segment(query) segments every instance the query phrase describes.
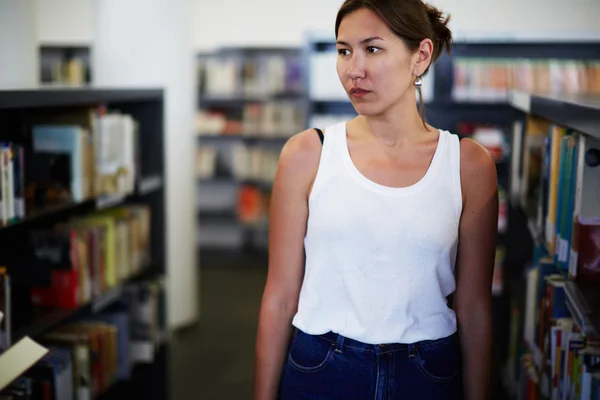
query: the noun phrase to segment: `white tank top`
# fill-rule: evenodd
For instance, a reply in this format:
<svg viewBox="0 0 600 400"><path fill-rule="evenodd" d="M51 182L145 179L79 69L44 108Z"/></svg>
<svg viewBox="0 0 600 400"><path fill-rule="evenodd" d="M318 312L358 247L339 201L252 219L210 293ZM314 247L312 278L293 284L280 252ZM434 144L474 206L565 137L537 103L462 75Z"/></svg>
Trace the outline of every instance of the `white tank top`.
<svg viewBox="0 0 600 400"><path fill-rule="evenodd" d="M393 343L408 343L445 337L457 332L456 317L445 298L456 290L454 275L462 201L460 175L460 150L458 137L440 129L438 144L428 170L421 180L409 187L397 188L380 185L365 177L354 165L347 146L346 122L327 128L318 169L309 199L309 214L304 242L306 259L305 273L300 292L298 310L293 319L293 326L309 334L322 334L329 331L370 344Z"/></svg>

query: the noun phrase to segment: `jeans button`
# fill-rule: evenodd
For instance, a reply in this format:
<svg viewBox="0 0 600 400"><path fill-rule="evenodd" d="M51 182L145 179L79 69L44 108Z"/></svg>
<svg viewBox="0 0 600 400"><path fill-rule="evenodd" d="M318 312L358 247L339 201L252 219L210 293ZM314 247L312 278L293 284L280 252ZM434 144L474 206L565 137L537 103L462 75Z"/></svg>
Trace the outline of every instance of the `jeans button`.
<svg viewBox="0 0 600 400"><path fill-rule="evenodd" d="M380 347L383 348L387 346L386 344L379 344Z"/></svg>

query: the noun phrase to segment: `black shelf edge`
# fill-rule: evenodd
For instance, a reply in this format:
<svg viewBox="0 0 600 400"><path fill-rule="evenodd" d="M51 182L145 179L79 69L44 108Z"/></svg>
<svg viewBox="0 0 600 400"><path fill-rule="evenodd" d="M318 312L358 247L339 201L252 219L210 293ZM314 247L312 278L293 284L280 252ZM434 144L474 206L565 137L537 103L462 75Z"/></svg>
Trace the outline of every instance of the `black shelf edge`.
<svg viewBox="0 0 600 400"><path fill-rule="evenodd" d="M241 134L223 135L219 134L215 135L211 134L196 134L197 140L203 144L218 143L234 143L243 142L249 145L272 144L283 145L289 140L292 135L271 136L255 134Z"/></svg>
<svg viewBox="0 0 600 400"><path fill-rule="evenodd" d="M545 118L557 124L594 137L600 139L600 95L567 95L539 95L518 91L511 91L509 98L509 104L514 108L520 111L533 114L540 117Z"/></svg>
<svg viewBox="0 0 600 400"><path fill-rule="evenodd" d="M64 87L58 88L54 87L16 90L0 90L0 110L6 109L37 108L65 106L73 106L93 104L109 102L112 103L118 103L148 101L162 101L163 95L163 90L154 88L150 89L121 89L97 88L89 86L83 87Z"/></svg>
<svg viewBox="0 0 600 400"><path fill-rule="evenodd" d="M239 94L239 95L234 94L230 95L214 95L200 94L199 99L200 105L208 105L225 106L229 105L234 106L241 103L264 102L284 100L301 100L304 98L305 94L301 92L280 92L282 93L277 93L255 96Z"/></svg>
<svg viewBox="0 0 600 400"><path fill-rule="evenodd" d="M162 177L159 175L154 175L146 178L142 178L135 193L127 194L118 194L101 196L96 198L89 199L78 203L69 203L53 206L46 209L34 212L29 214L22 219L1 227L0 228L0 235L15 228L22 228L45 221L56 220L60 220L72 215L79 215L88 212L98 211L128 203L130 200L136 200L139 196L143 196L154 192L162 188Z"/></svg>
<svg viewBox="0 0 600 400"><path fill-rule="evenodd" d="M126 285L151 276L159 275L156 271L155 264L148 263L146 267L142 268L139 272L125 279L113 287L87 303L82 305L78 308L68 309L44 309L40 308L41 315L35 317L32 322L16 330L13 336L13 342L17 342L21 339L26 336L33 338L37 337L49 331L55 327L70 320L92 313L98 313L112 304L122 296L123 290Z"/></svg>
<svg viewBox="0 0 600 400"><path fill-rule="evenodd" d="M232 176L226 176L204 177L198 177L197 182L202 185L209 185L213 184L218 185L234 185L238 186L245 185L258 187L260 189L268 191L272 189L273 185L273 181L265 180L261 179L243 178L239 178Z"/></svg>

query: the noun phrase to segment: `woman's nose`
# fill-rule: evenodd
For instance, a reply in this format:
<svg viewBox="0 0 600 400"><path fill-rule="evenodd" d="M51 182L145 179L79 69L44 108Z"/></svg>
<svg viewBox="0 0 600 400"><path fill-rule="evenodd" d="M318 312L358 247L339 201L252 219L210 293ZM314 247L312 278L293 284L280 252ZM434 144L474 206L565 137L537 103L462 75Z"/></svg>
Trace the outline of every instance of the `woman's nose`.
<svg viewBox="0 0 600 400"><path fill-rule="evenodd" d="M365 73L365 69L364 62L360 56L353 56L349 62L347 73L349 78L353 79L364 78Z"/></svg>

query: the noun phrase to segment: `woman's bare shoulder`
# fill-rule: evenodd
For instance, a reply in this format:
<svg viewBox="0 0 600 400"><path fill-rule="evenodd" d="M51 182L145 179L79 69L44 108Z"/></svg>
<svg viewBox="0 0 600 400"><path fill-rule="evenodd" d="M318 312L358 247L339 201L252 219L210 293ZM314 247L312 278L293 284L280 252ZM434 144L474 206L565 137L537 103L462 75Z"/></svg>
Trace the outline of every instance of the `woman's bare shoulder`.
<svg viewBox="0 0 600 400"><path fill-rule="evenodd" d="M278 174L282 175L288 178L293 178L295 181L300 180L309 186L313 179L316 173L321 155L322 144L316 129L308 129L304 131L296 134L288 140L281 151L279 159Z"/></svg>
<svg viewBox="0 0 600 400"><path fill-rule="evenodd" d="M480 144L470 138L465 138L460 141L460 153L461 177L463 192L494 193L497 189L497 178L495 162L493 158L485 148Z"/></svg>

